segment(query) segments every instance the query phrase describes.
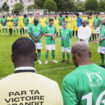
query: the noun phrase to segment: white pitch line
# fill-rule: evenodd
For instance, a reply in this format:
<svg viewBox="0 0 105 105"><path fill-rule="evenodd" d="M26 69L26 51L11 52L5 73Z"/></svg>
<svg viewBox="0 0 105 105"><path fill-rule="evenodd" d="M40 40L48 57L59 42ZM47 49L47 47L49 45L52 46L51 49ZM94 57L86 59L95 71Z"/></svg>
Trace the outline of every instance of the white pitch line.
<svg viewBox="0 0 105 105"><path fill-rule="evenodd" d="M42 73L52 71L61 70L67 68L71 68L76 66L68 66L66 67L62 67L58 68L50 69L45 70L37 71L37 73L41 73L44 72ZM4 74L5 75L9 73L0 73L0 75ZM93 63L96 64L100 64L98 61L97 63ZM10 74L12 74L11 72Z"/></svg>
<svg viewBox="0 0 105 105"><path fill-rule="evenodd" d="M62 70L62 69L76 67L74 66L68 66L66 67L54 68L54 69L42 70L38 72L38 73L50 71Z"/></svg>

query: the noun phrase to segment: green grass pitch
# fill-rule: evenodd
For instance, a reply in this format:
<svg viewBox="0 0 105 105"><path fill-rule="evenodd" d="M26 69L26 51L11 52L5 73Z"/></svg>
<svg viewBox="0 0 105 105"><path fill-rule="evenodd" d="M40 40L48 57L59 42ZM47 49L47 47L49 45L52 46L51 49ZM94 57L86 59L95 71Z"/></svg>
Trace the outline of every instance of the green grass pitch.
<svg viewBox="0 0 105 105"><path fill-rule="evenodd" d="M58 82L58 83L61 89L61 87L63 78L69 73L73 71L75 68L75 67L72 61L72 58L70 58L71 60L70 59L70 63L69 65L65 63L61 64L62 63L54 64L50 61L52 61L51 51L49 54L49 61L48 65L45 65L44 63L45 61L45 37L42 38L43 42L42 56L41 60L42 58L42 62L43 64L41 65L39 65L36 61L35 67L37 71L37 73L41 74ZM9 75L10 74L14 73L14 67L11 61L11 47L14 41L20 37L21 36L0 36L0 79L5 77ZM92 56L91 60L92 62L97 64L100 65L100 56L98 52L97 53L98 44L89 43L90 51L92 52ZM60 38L56 38L56 59L59 63L62 59L61 46L60 42ZM71 46L77 41L78 41L77 39L73 38L71 40Z"/></svg>

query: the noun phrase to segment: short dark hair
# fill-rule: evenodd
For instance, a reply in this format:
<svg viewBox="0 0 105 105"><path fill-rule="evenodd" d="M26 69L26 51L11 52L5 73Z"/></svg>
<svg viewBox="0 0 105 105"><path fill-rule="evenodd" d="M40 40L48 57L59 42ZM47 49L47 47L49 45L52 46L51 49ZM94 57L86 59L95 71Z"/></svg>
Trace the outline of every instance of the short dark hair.
<svg viewBox="0 0 105 105"><path fill-rule="evenodd" d="M49 22L54 21L53 19L49 19Z"/></svg>
<svg viewBox="0 0 105 105"><path fill-rule="evenodd" d="M14 56L20 56L18 55L25 56L29 56L33 54L34 54L35 50L36 50L35 46L36 45L32 42L33 41L28 38L22 37L24 38L20 38L15 41L12 46L12 52Z"/></svg>
<svg viewBox="0 0 105 105"><path fill-rule="evenodd" d="M77 16L79 16L79 13L77 13Z"/></svg>

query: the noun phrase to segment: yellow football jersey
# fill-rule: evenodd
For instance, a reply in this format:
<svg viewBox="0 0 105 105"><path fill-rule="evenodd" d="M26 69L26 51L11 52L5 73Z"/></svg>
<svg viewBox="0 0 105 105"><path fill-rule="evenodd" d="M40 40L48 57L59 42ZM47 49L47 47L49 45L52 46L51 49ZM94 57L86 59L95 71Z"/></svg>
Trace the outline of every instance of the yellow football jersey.
<svg viewBox="0 0 105 105"><path fill-rule="evenodd" d="M40 18L40 22L43 28L45 27L47 20L47 18Z"/></svg>
<svg viewBox="0 0 105 105"><path fill-rule="evenodd" d="M7 17L7 22L8 20L7 24L8 28L13 28L13 17L11 16L9 17Z"/></svg>
<svg viewBox="0 0 105 105"><path fill-rule="evenodd" d="M77 25L77 17L72 17L72 25L73 29L71 30L76 31L78 30Z"/></svg>
<svg viewBox="0 0 105 105"><path fill-rule="evenodd" d="M59 20L58 19L54 19L54 26L56 27L57 31L58 33L59 31Z"/></svg>
<svg viewBox="0 0 105 105"><path fill-rule="evenodd" d="M34 21L34 17L29 17L29 24L32 24Z"/></svg>
<svg viewBox="0 0 105 105"><path fill-rule="evenodd" d="M19 16L19 28L24 28L24 17L23 16Z"/></svg>

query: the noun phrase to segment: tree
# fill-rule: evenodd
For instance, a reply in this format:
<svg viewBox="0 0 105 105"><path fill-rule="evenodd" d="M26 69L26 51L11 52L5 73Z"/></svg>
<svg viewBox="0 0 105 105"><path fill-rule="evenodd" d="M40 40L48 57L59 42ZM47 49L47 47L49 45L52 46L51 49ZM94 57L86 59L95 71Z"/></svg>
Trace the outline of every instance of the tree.
<svg viewBox="0 0 105 105"><path fill-rule="evenodd" d="M29 9L38 9L38 6L34 4L30 5L26 8Z"/></svg>
<svg viewBox="0 0 105 105"><path fill-rule="evenodd" d="M61 11L63 11L63 0L53 0L56 2L58 10Z"/></svg>
<svg viewBox="0 0 105 105"><path fill-rule="evenodd" d="M98 4L98 11L105 11L105 0L101 0Z"/></svg>
<svg viewBox="0 0 105 105"><path fill-rule="evenodd" d="M9 7L7 3L8 2L4 2L2 6L2 10L8 12L9 11Z"/></svg>
<svg viewBox="0 0 105 105"><path fill-rule="evenodd" d="M34 4L35 4L40 8L42 9L43 7L43 3L44 5L45 0L34 0Z"/></svg>
<svg viewBox="0 0 105 105"><path fill-rule="evenodd" d="M72 11L74 6L74 4L73 0L62 0L63 4L62 5L63 10L66 11Z"/></svg>
<svg viewBox="0 0 105 105"><path fill-rule="evenodd" d="M14 13L18 13L23 11L24 9L24 7L22 3L17 3L15 4L13 9Z"/></svg>
<svg viewBox="0 0 105 105"><path fill-rule="evenodd" d="M46 0L44 3L43 8L48 10L49 11L57 11L57 5L55 1L53 0Z"/></svg>
<svg viewBox="0 0 105 105"><path fill-rule="evenodd" d="M98 7L98 3L97 0L87 0L85 6L85 8L88 12L89 10L96 11L97 11Z"/></svg>
<svg viewBox="0 0 105 105"><path fill-rule="evenodd" d="M76 1L74 5L75 9L74 7L73 11L78 12L84 12L85 10L85 2L79 1L77 1L77 3Z"/></svg>

